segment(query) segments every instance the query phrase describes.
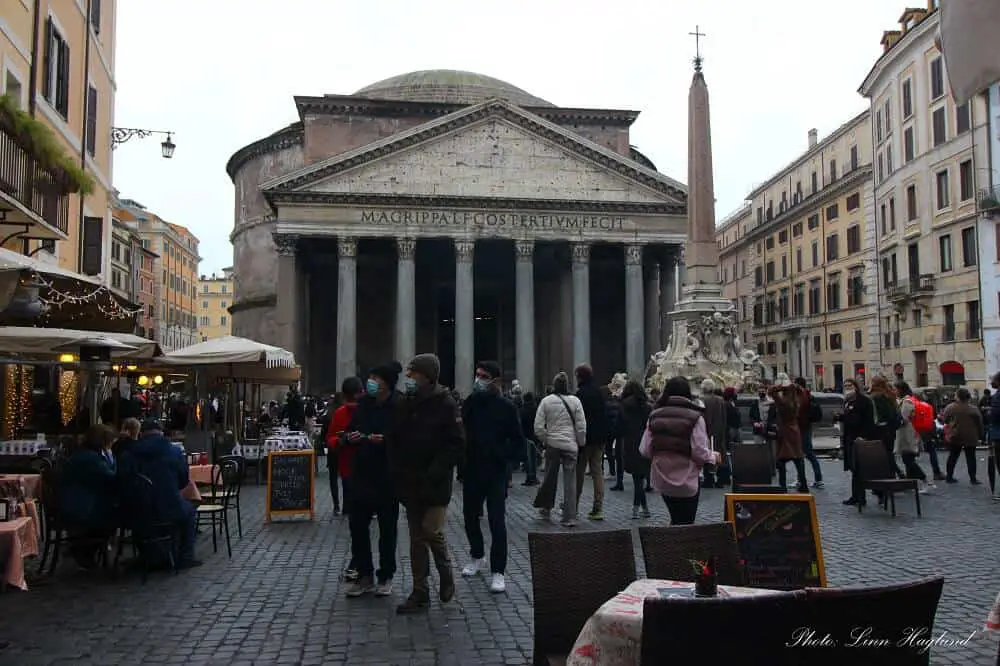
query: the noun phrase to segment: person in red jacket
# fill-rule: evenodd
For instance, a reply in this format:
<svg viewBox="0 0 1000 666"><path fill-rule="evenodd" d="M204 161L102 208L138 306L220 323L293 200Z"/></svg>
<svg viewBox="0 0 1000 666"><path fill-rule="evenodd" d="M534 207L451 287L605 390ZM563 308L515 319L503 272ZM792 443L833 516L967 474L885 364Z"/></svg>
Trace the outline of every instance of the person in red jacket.
<svg viewBox="0 0 1000 666"><path fill-rule="evenodd" d="M337 489L337 477L339 476L343 490L343 515L348 515L351 495L350 480L356 448L348 445L344 440L343 436L351 422L360 397L363 393L363 387L360 379L356 377L347 377L342 384L341 391L345 402L335 410L327 434L327 445L331 492L336 499ZM358 576L353 558L343 576L346 581L355 581Z"/></svg>

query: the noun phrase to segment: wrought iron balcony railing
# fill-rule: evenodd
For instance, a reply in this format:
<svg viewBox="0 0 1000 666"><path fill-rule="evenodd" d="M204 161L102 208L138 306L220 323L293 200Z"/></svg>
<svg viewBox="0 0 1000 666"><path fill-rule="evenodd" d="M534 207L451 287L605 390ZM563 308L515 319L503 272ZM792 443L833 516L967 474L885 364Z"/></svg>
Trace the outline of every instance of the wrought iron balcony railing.
<svg viewBox="0 0 1000 666"><path fill-rule="evenodd" d="M907 278L895 283L890 283L887 288L887 296L890 302L904 302L932 295L935 290L935 280L936 276L932 274L924 274L916 277Z"/></svg>
<svg viewBox="0 0 1000 666"><path fill-rule="evenodd" d="M979 191L977 199L978 201L978 210L981 212L991 216L1000 215L1000 184L991 188L984 188Z"/></svg>
<svg viewBox="0 0 1000 666"><path fill-rule="evenodd" d="M69 195L64 178L60 178L56 172L45 168L28 152L6 123L0 122L0 191L16 201L43 220L46 224L64 234L68 233L69 207Z"/></svg>

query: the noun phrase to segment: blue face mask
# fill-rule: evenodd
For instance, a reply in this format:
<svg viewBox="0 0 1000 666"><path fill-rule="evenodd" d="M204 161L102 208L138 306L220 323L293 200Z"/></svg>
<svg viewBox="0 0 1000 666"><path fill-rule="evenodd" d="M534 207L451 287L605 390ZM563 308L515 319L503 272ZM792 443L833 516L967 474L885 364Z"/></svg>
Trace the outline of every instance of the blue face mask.
<svg viewBox="0 0 1000 666"><path fill-rule="evenodd" d="M376 380L372 379L368 379L366 383L366 389L368 394L373 395L377 394L380 388L379 384Z"/></svg>
<svg viewBox="0 0 1000 666"><path fill-rule="evenodd" d="M416 380L411 377L407 377L404 381L404 387L407 394L412 394L416 393L417 389L417 385Z"/></svg>
<svg viewBox="0 0 1000 666"><path fill-rule="evenodd" d="M485 379L477 377L474 381L473 390L477 392L482 392L486 391L489 387L490 382Z"/></svg>

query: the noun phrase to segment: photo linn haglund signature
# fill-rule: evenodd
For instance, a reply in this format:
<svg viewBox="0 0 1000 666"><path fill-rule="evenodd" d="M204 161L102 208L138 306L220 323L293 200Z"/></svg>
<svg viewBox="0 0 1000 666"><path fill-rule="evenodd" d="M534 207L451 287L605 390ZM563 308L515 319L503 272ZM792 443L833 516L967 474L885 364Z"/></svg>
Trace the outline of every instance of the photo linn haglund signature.
<svg viewBox="0 0 1000 666"><path fill-rule="evenodd" d="M793 632L791 639L786 643L786 647L817 648L830 648L837 647L866 649L911 647L919 654L923 654L934 648L966 648L979 632L974 630L967 635L954 634L946 630L933 632L925 627L905 628L899 636L889 636L881 634L873 626L854 627L846 636L840 637L825 633L821 633L809 627L800 627Z"/></svg>

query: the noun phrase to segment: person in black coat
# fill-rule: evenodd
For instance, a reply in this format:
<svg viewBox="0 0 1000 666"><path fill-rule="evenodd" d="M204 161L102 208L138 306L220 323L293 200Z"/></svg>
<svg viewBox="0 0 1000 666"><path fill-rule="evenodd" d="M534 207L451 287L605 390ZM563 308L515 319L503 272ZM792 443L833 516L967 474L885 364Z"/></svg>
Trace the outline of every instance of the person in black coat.
<svg viewBox="0 0 1000 666"><path fill-rule="evenodd" d="M646 429L651 407L641 383L631 379L622 390L621 409L615 425L617 439L622 458L622 468L632 476L633 484L633 502L632 519L640 518L640 510L643 518L649 518L650 514L645 495L645 486L650 476L650 459L642 456L639 451L641 441Z"/></svg>
<svg viewBox="0 0 1000 666"><path fill-rule="evenodd" d="M586 446L579 452L577 460L577 504L582 493L584 481L588 469L594 485L594 504L588 518L592 520L603 520L604 481L603 476L603 462L604 446L609 433L606 402L599 387L594 384L592 367L586 364L577 367L575 371L577 386L576 397L581 401L586 421Z"/></svg>
<svg viewBox="0 0 1000 666"><path fill-rule="evenodd" d="M854 465L853 444L858 439L878 439L879 432L876 427L872 400L864 393L854 380L848 378L844 383L844 394L845 398L843 408L834 418L840 423L841 433L841 445L845 471L852 472L852 496L844 501L844 505L854 505L865 502L864 490L860 486L860 479L853 473Z"/></svg>
<svg viewBox="0 0 1000 666"><path fill-rule="evenodd" d="M538 452L540 447L535 434L533 426L537 408L537 404L534 393L528 392L523 395L522 402L519 412L522 433L525 438L525 453L526 461L525 466L526 478L522 485L530 487L538 485L537 470L540 457Z"/></svg>
<svg viewBox="0 0 1000 666"><path fill-rule="evenodd" d="M623 483L624 476L622 444L617 437L618 421L621 416L622 405L620 399L612 393L609 386L601 388L603 400L605 400L608 435L605 447L605 456L608 461L609 478L615 479L615 484L609 490L614 491L624 491Z"/></svg>

